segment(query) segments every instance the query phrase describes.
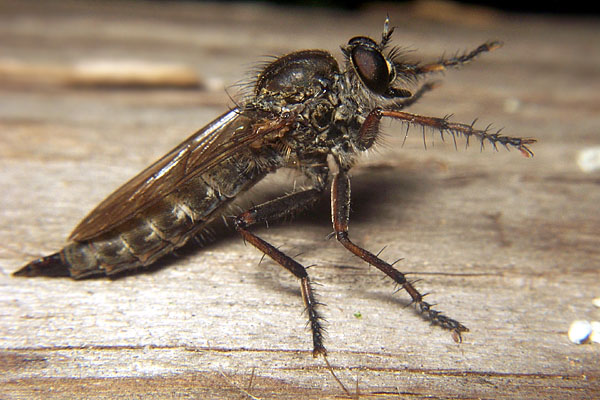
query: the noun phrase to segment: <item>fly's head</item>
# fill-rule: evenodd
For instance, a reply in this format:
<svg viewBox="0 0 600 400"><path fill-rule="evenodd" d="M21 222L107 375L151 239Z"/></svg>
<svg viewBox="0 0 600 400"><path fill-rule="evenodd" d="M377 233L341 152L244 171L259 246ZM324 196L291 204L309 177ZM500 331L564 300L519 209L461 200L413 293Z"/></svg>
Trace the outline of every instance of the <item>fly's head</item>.
<svg viewBox="0 0 600 400"><path fill-rule="evenodd" d="M352 99L343 103L357 105L352 109L348 110L347 120L352 120L351 114L361 116L355 121L355 126L350 128L350 136L354 138L358 149L363 150L367 149L373 145L377 135L373 133L372 140L363 141L357 138L358 132L357 126L361 125L365 118L372 110L377 108L393 106L412 96L411 90L401 87L415 78L409 73L411 65L402 63L398 57L398 49L394 48L387 50L394 29L389 27L389 19L386 19L381 40L377 42L369 37L359 36L351 38L346 45L341 47L346 60L346 68L342 78L341 98Z"/></svg>
<svg viewBox="0 0 600 400"><path fill-rule="evenodd" d="M393 61L393 51L386 55L385 48L390 40L394 29L389 27L389 20L386 19L381 41L378 43L369 37L359 36L350 39L347 45L341 48L346 58L348 79L352 84L351 90L359 91L353 95L360 94L376 102L386 101L409 97L412 95L410 91L396 86L400 82L399 64Z"/></svg>

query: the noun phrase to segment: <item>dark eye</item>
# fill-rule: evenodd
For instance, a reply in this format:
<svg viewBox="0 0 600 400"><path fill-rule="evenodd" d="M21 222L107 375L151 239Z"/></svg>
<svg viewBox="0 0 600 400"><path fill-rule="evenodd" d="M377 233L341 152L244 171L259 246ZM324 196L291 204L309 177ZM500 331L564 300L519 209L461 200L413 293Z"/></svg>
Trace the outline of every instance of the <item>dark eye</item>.
<svg viewBox="0 0 600 400"><path fill-rule="evenodd" d="M363 82L370 90L382 95L387 92L390 82L390 70L387 62L379 50L374 48L358 45L351 50L351 60L358 74Z"/></svg>

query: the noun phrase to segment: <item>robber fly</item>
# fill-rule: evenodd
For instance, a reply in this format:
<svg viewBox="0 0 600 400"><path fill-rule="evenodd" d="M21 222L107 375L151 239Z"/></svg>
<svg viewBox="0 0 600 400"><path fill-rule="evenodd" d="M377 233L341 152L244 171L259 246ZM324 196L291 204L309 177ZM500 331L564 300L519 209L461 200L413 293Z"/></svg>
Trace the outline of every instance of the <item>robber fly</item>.
<svg viewBox="0 0 600 400"><path fill-rule="evenodd" d="M348 233L350 194L349 172L358 154L371 148L378 140L380 120L387 116L413 126L432 128L443 134L458 136L518 149L526 156L533 155L528 146L536 140L505 136L448 120L403 112L434 85L425 82L414 94L403 86L431 73L462 65L484 52L490 51L499 46L499 42L489 42L468 53L429 64L410 63L403 59L397 49L387 49L393 30L386 19L380 42L364 36L353 37L342 49L345 61L342 69L331 53L320 50L301 50L276 59L264 67L254 83L253 92L236 107L215 119L117 190L97 206L73 231L66 246L60 252L33 261L14 273L18 276L68 276L78 279L100 274L111 275L150 264L185 244L189 239L203 232L210 222L223 215L233 199L273 171L283 167L298 170L310 181L310 186L251 208L233 219L233 225L244 239L298 278L312 336L314 356L324 355L322 320L306 268L249 230L254 224L271 222L305 209L316 202L331 181L331 207L334 236L348 250L387 275L401 288L407 291L420 314L433 323L452 331L455 337L468 330L463 324L433 309L402 272L352 241ZM337 166L338 173L332 174L328 166L328 156Z"/></svg>

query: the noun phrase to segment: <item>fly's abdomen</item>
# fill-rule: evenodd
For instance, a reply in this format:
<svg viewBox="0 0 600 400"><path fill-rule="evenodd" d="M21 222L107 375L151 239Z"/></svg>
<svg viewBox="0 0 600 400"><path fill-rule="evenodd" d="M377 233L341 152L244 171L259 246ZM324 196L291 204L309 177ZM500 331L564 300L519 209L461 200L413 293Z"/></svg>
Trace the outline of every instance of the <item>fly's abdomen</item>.
<svg viewBox="0 0 600 400"><path fill-rule="evenodd" d="M251 158L240 157L227 159L218 165L180 185L177 189L164 197L160 201L128 220L105 233L86 241L69 243L59 254L61 259L73 278L80 278L92 275L103 274L111 275L126 270L151 264L161 257L184 245L190 238L202 231L236 195L253 184L264 175L255 168Z"/></svg>

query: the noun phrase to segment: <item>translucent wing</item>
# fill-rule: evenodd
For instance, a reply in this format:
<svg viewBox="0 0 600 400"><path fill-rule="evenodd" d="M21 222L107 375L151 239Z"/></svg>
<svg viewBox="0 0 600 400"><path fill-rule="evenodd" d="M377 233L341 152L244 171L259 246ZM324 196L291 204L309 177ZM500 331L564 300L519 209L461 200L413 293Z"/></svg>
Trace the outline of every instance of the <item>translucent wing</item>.
<svg viewBox="0 0 600 400"><path fill-rule="evenodd" d="M238 109L234 109L222 115L184 141L156 162L126 183L105 199L88 215L80 223L70 235L69 240L80 241L91 239L125 221L170 193L187 180L203 172L229 157L241 148L248 145L268 133L283 129L290 123L290 119L261 120L255 112L242 112Z"/></svg>

